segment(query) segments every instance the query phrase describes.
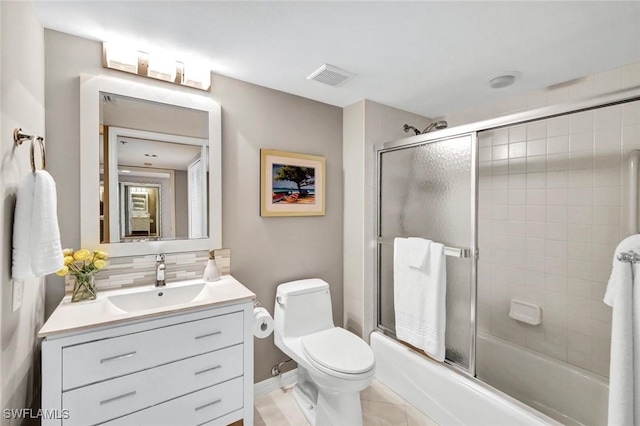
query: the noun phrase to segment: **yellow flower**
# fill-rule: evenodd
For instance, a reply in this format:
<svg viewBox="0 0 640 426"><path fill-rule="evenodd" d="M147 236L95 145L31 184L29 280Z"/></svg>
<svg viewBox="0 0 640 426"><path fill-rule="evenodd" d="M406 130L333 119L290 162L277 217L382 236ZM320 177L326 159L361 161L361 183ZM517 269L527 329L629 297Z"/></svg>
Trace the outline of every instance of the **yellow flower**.
<svg viewBox="0 0 640 426"><path fill-rule="evenodd" d="M63 256L70 256L72 255L74 251L73 248L67 248L62 251Z"/></svg>
<svg viewBox="0 0 640 426"><path fill-rule="evenodd" d="M70 264L74 261L74 257L70 255L66 255L64 258L64 265L66 266Z"/></svg>
<svg viewBox="0 0 640 426"><path fill-rule="evenodd" d="M109 256L107 252L101 251L96 250L95 252L94 250L94 255L96 259L108 259Z"/></svg>
<svg viewBox="0 0 640 426"><path fill-rule="evenodd" d="M60 276L64 276L68 274L69 273L69 269L68 266L63 266L62 268L57 271L56 270L56 275Z"/></svg>
<svg viewBox="0 0 640 426"><path fill-rule="evenodd" d="M74 259L79 261L83 261L88 259L91 257L91 253L89 250L85 249L80 249L73 254Z"/></svg>
<svg viewBox="0 0 640 426"><path fill-rule="evenodd" d="M96 259L95 261L94 259L93 265L98 269L103 269L107 265L105 261L100 259Z"/></svg>

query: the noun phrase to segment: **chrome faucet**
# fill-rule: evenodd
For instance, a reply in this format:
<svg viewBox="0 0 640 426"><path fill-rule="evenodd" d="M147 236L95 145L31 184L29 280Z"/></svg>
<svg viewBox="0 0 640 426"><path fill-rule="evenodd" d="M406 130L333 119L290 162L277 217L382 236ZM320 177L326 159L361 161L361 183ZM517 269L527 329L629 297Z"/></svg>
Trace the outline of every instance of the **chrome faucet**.
<svg viewBox="0 0 640 426"><path fill-rule="evenodd" d="M158 254L156 257L156 278L155 287L162 287L166 285L165 278L165 272L166 268L164 254Z"/></svg>

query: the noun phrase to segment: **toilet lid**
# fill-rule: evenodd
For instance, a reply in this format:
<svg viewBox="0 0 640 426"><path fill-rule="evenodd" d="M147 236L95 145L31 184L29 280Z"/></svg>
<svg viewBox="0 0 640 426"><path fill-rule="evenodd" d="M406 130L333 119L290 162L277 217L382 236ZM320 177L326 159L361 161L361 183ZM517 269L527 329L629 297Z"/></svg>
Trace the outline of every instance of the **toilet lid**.
<svg viewBox="0 0 640 426"><path fill-rule="evenodd" d="M313 361L325 367L338 372L354 374L361 373L368 371L374 366L374 357L371 348L361 339L352 333L339 327L335 327L303 337L301 340L302 346L307 356Z"/></svg>

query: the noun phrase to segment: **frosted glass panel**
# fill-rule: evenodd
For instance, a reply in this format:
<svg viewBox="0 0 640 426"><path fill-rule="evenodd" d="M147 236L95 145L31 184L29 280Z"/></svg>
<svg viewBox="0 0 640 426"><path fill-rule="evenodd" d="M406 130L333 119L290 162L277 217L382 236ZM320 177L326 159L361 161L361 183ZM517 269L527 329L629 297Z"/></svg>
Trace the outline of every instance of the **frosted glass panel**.
<svg viewBox="0 0 640 426"><path fill-rule="evenodd" d="M473 243L472 216L474 210L472 200L472 138L469 134L465 136L382 153L380 169L380 237L387 239L402 236L424 237L450 247L470 249ZM470 314L473 260L447 256L447 297L446 358L467 368L469 367L471 327ZM381 244L379 252L380 277L379 300L379 321L381 326L395 331L395 319L393 313L393 247Z"/></svg>

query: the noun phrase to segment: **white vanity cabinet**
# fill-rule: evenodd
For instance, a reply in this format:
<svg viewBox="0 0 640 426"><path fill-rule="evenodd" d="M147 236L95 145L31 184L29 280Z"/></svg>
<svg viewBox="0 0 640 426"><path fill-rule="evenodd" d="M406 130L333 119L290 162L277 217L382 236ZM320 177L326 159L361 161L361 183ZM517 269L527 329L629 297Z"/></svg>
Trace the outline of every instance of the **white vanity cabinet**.
<svg viewBox="0 0 640 426"><path fill-rule="evenodd" d="M245 425L253 425L253 304L250 299L242 302L135 319L115 324L47 336L42 344L43 384L42 408L58 412L58 419L43 420L43 425L73 426L102 424L107 425L153 426L227 425L243 418Z"/></svg>

